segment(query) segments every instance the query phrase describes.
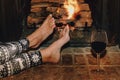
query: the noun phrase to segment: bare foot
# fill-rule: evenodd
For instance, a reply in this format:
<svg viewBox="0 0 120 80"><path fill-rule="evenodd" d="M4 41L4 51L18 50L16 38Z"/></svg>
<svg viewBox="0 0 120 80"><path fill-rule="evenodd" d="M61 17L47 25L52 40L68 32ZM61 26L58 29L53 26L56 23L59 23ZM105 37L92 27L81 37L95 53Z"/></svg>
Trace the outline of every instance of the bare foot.
<svg viewBox="0 0 120 80"><path fill-rule="evenodd" d="M42 56L43 62L48 62L57 63L59 61L60 57L60 53L61 47L65 44L70 40L69 32L69 28L67 25L63 30L60 35L60 39L59 39L52 44L47 48L42 50L40 50Z"/></svg>
<svg viewBox="0 0 120 80"><path fill-rule="evenodd" d="M52 33L55 27L55 21L51 14L46 18L46 19L42 25L41 24L41 28L40 26L37 30L27 37L27 38L30 42L30 43L29 47L34 48L38 47L48 36Z"/></svg>

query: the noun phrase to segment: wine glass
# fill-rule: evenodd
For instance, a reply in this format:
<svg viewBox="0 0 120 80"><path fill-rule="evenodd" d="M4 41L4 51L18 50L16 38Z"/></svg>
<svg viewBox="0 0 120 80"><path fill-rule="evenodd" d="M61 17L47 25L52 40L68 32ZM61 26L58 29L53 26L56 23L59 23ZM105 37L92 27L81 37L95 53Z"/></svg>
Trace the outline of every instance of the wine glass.
<svg viewBox="0 0 120 80"><path fill-rule="evenodd" d="M108 45L108 40L106 31L101 29L96 29L92 31L91 36L91 45L92 51L93 49L97 56L97 64L98 66L96 70L93 71L100 72L104 72L102 71L104 70L100 69L100 56L101 52L105 50L106 48L107 43Z"/></svg>

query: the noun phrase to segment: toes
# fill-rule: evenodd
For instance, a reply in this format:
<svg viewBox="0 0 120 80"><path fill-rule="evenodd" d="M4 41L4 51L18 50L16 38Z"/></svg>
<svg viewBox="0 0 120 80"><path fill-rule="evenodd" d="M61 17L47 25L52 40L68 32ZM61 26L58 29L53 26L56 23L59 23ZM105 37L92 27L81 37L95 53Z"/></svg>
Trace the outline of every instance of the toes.
<svg viewBox="0 0 120 80"><path fill-rule="evenodd" d="M46 23L47 21L47 24L52 17L52 14L49 14L45 20L44 22Z"/></svg>
<svg viewBox="0 0 120 80"><path fill-rule="evenodd" d="M55 26L55 20L52 16L52 14L49 14L46 20L47 21L49 26L54 28Z"/></svg>
<svg viewBox="0 0 120 80"><path fill-rule="evenodd" d="M52 18L52 14L50 14L47 16L47 20L50 20Z"/></svg>
<svg viewBox="0 0 120 80"><path fill-rule="evenodd" d="M67 26L69 25L65 26L63 30L63 34L70 32L69 31L69 26Z"/></svg>
<svg viewBox="0 0 120 80"><path fill-rule="evenodd" d="M50 27L53 27L54 29L55 25L55 21L53 17L51 20L49 20Z"/></svg>
<svg viewBox="0 0 120 80"><path fill-rule="evenodd" d="M70 29L69 31L69 26L67 24L66 28L66 32L69 33Z"/></svg>
<svg viewBox="0 0 120 80"><path fill-rule="evenodd" d="M55 20L52 16L52 14L49 14L45 20L43 24L45 26L47 26L53 29L54 27L55 29Z"/></svg>
<svg viewBox="0 0 120 80"><path fill-rule="evenodd" d="M64 28L60 33L60 38L64 36L65 35L69 34L69 26L68 25L64 27Z"/></svg>

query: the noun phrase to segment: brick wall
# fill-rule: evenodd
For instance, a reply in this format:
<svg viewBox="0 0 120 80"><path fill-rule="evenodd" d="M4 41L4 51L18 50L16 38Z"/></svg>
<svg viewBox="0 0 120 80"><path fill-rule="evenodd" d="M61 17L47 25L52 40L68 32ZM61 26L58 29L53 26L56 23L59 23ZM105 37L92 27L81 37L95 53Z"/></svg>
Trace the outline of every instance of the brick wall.
<svg viewBox="0 0 120 80"><path fill-rule="evenodd" d="M66 0L32 0L31 3L31 12L29 16L28 17L28 24L29 26L34 23L36 24L40 24L46 17L48 14L52 13L55 18L57 18L58 22L59 21L58 17L61 15L67 14L66 13L66 11L63 7L64 1ZM91 12L88 4L83 1L85 0L78 0L78 1L80 8L80 12L78 14L80 15L80 19L75 21L75 27L84 27L86 22L87 22L87 26L90 27L92 24ZM59 13L57 12L58 10L59 8Z"/></svg>

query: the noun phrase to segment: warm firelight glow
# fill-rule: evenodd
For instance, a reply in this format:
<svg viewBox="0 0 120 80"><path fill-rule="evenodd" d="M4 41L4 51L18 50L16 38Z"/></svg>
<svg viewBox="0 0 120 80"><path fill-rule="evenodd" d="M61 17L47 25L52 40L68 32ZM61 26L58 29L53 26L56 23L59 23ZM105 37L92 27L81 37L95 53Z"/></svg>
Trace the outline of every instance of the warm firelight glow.
<svg viewBox="0 0 120 80"><path fill-rule="evenodd" d="M64 4L64 8L67 10L68 14L68 19L72 19L74 16L74 14L78 13L80 10L79 4L78 4L77 0L65 0Z"/></svg>

